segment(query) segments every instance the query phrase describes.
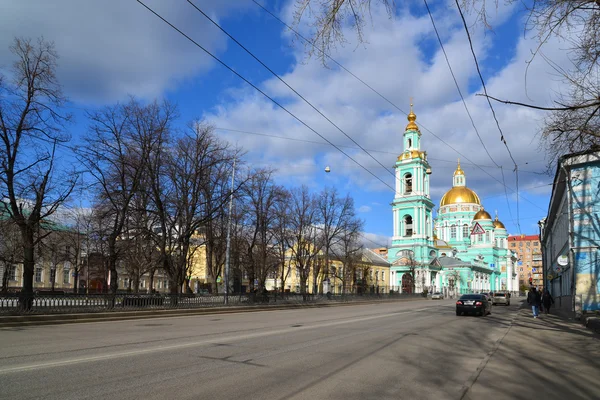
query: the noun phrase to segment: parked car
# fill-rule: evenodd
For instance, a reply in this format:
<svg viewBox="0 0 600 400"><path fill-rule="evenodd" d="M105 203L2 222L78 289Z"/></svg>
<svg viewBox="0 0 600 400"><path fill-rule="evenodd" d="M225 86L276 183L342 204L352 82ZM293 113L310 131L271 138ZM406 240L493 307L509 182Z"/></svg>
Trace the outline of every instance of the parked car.
<svg viewBox="0 0 600 400"><path fill-rule="evenodd" d="M489 302L484 294L464 294L456 303L456 315L459 316L463 314L468 314L472 313L476 315L484 316L491 313L491 302Z"/></svg>
<svg viewBox="0 0 600 400"><path fill-rule="evenodd" d="M431 296L432 301L434 299L443 299L444 297L442 293L440 292L434 292Z"/></svg>
<svg viewBox="0 0 600 400"><path fill-rule="evenodd" d="M493 294L492 301L492 305L501 304L508 306L510 305L510 295L504 292L494 292Z"/></svg>

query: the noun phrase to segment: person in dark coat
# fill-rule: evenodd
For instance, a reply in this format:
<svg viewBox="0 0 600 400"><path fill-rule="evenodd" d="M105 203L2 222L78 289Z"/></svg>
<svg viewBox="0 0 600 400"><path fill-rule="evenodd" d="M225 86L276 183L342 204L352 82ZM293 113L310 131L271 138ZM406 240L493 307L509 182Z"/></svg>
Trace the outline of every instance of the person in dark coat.
<svg viewBox="0 0 600 400"><path fill-rule="evenodd" d="M542 298L543 309L545 314L549 314L550 308L554 303L553 297L551 295L548 289L544 289L543 293Z"/></svg>
<svg viewBox="0 0 600 400"><path fill-rule="evenodd" d="M537 291L535 287L532 287L529 292L527 297L527 301L529 305L530 304L532 308L533 318L537 318L539 314L539 308L541 304L541 296L539 292Z"/></svg>

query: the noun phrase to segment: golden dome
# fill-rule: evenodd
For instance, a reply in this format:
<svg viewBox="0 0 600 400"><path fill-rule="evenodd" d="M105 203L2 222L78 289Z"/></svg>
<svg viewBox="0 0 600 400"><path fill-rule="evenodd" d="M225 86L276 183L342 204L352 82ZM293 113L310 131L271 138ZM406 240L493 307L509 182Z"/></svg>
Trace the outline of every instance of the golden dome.
<svg viewBox="0 0 600 400"><path fill-rule="evenodd" d="M419 129L416 123L415 122L417 117L412 110L413 104L411 103L410 107L410 112L407 116L407 118L409 122L406 127L405 129L406 131L411 130L419 131Z"/></svg>
<svg viewBox="0 0 600 400"><path fill-rule="evenodd" d="M492 220L492 218L490 214L482 208L481 210L476 213L473 219L474 220Z"/></svg>
<svg viewBox="0 0 600 400"><path fill-rule="evenodd" d="M403 153L398 157L398 161L410 159L420 158L424 160L426 159L426 152L421 151L417 150L410 150L412 151L407 151Z"/></svg>
<svg viewBox="0 0 600 400"><path fill-rule="evenodd" d="M499 229L506 229L504 225L500 220L499 222L497 215L493 223L494 228Z"/></svg>
<svg viewBox="0 0 600 400"><path fill-rule="evenodd" d="M441 207L446 205L462 203L472 203L482 205L478 196L474 191L470 189L465 186L456 186L449 190L442 198L440 204Z"/></svg>
<svg viewBox="0 0 600 400"><path fill-rule="evenodd" d="M454 173L454 176L460 175L464 175L464 171L461 168L460 164L460 160L458 160L458 163L457 168Z"/></svg>

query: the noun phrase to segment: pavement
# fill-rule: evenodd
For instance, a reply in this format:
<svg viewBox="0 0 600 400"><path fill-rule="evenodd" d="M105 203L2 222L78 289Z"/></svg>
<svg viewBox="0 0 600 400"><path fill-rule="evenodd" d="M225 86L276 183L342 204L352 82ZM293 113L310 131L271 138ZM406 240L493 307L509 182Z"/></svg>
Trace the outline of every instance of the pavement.
<svg viewBox="0 0 600 400"><path fill-rule="evenodd" d="M472 385L467 391L463 399L530 399L542 397L546 400L557 399L600 399L600 340L598 335L582 326L580 322L569 320L553 315L541 314L537 319L533 318L531 310L523 305L505 336L483 362Z"/></svg>
<svg viewBox="0 0 600 400"><path fill-rule="evenodd" d="M510 307L496 306L488 317L455 316L453 300L418 300L414 301L347 306L264 311L74 324L0 328L0 399L191 399L413 399L514 399L527 398L600 399L598 358L599 342L590 331L552 316L534 320L514 302Z"/></svg>

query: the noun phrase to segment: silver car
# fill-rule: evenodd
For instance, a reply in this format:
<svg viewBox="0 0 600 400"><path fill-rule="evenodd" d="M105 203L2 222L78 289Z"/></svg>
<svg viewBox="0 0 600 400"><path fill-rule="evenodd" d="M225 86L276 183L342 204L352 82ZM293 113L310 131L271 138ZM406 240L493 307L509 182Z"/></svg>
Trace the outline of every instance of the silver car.
<svg viewBox="0 0 600 400"><path fill-rule="evenodd" d="M444 298L443 294L439 292L436 292L432 294L431 297L432 300L437 299L442 299Z"/></svg>
<svg viewBox="0 0 600 400"><path fill-rule="evenodd" d="M492 305L501 304L508 306L510 305L510 295L504 292L494 292L492 298Z"/></svg>

